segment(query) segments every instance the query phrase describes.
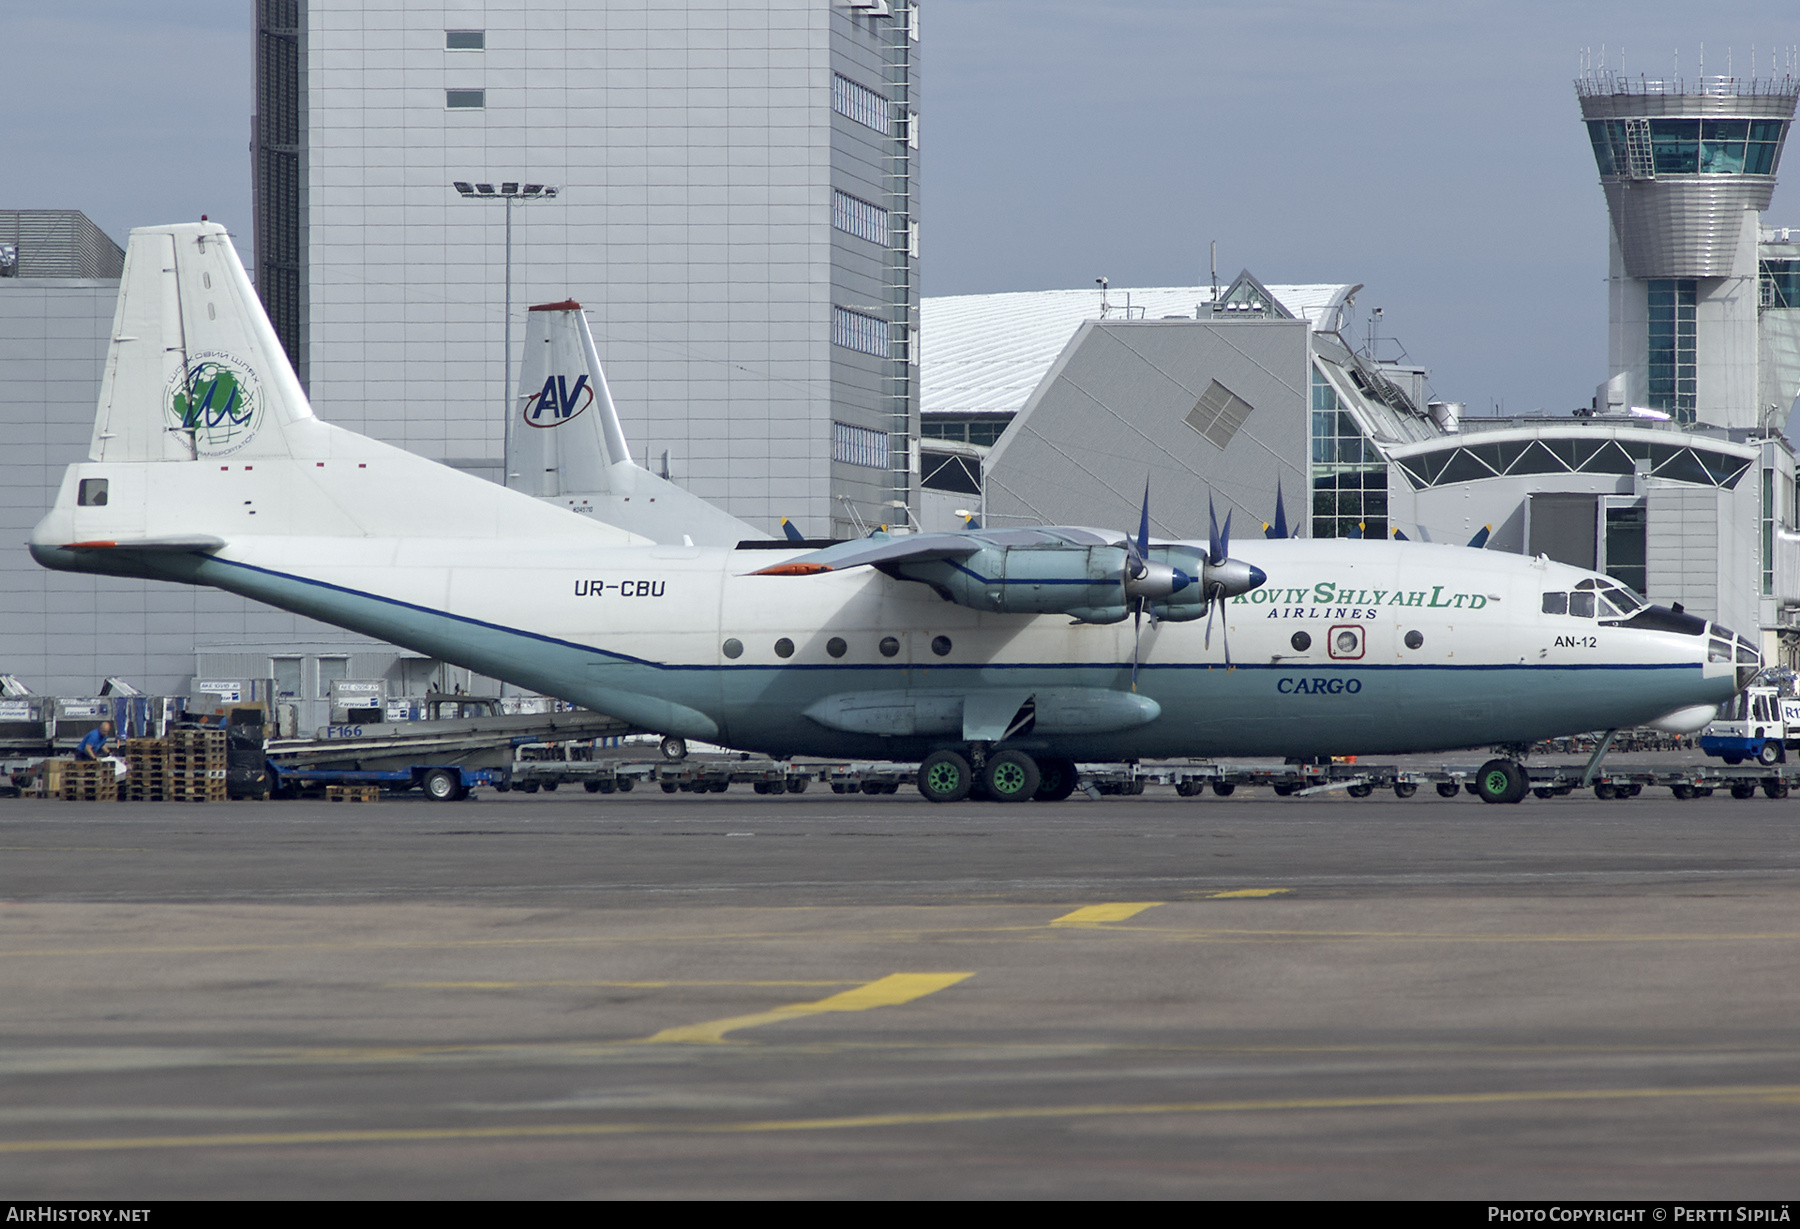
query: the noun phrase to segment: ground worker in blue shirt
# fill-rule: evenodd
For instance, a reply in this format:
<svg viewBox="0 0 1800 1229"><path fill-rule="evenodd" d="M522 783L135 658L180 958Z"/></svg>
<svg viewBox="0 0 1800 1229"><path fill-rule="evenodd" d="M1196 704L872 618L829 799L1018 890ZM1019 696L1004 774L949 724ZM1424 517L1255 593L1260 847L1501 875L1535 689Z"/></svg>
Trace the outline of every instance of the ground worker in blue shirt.
<svg viewBox="0 0 1800 1229"><path fill-rule="evenodd" d="M103 721L100 725L86 734L79 743L75 754L77 759L91 761L101 759L106 751L108 743L112 741L114 727L110 721Z"/></svg>

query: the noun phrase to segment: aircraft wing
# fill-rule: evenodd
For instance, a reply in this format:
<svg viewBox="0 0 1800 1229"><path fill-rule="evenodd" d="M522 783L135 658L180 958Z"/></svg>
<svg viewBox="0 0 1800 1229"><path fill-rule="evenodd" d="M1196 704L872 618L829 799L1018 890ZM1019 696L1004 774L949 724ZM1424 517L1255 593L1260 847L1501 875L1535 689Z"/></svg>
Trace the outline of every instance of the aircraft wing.
<svg viewBox="0 0 1800 1229"><path fill-rule="evenodd" d="M883 534L837 544L755 571L751 575L808 575L865 566L889 568L904 564L967 558L989 548L1085 546L1108 545L1109 539L1093 530L1058 527L911 534L899 536Z"/></svg>

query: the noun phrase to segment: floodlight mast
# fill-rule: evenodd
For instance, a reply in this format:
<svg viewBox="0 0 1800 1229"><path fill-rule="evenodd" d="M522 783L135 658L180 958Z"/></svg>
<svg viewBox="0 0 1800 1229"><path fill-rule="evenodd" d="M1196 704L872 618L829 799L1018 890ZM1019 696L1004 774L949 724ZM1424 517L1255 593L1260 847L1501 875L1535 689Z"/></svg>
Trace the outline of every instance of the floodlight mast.
<svg viewBox="0 0 1800 1229"><path fill-rule="evenodd" d="M511 387L510 368L512 312L512 208L515 203L554 198L560 192L556 186L503 180L497 191L494 184L486 182L453 181L452 185L462 198L480 201L499 201L505 203L505 291L503 345L503 438L502 485L507 485L511 475L506 472L506 458L512 455L511 442L514 392Z"/></svg>

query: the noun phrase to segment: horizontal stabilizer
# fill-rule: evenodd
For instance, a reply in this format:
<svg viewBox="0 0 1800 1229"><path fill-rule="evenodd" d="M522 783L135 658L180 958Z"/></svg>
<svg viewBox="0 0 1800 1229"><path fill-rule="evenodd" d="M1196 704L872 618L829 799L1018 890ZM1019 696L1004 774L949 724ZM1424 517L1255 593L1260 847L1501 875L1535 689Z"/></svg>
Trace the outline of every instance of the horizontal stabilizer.
<svg viewBox="0 0 1800 1229"><path fill-rule="evenodd" d="M216 552L226 546L225 539L209 535L177 535L170 536L87 541L68 543L65 548L72 550L112 549L134 551L184 552Z"/></svg>

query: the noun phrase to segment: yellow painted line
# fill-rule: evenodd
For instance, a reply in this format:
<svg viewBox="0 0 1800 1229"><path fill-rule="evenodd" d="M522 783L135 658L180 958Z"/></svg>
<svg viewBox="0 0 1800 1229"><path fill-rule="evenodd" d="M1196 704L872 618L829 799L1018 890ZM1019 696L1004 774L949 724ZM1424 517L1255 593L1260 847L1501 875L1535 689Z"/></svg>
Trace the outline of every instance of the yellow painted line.
<svg viewBox="0 0 1800 1229"><path fill-rule="evenodd" d="M1083 926L1099 923L1125 921L1151 908L1157 907L1164 902L1113 902L1082 907L1052 920L1050 926Z"/></svg>
<svg viewBox="0 0 1800 1229"><path fill-rule="evenodd" d="M1291 889L1281 888L1265 888L1263 889L1242 889L1209 894L1205 899L1261 898L1286 893Z"/></svg>
<svg viewBox="0 0 1800 1229"><path fill-rule="evenodd" d="M1444 1108L1548 1102L1587 1102L1714 1099L1756 1099L1778 1104L1800 1095L1800 1086L1731 1085L1702 1087L1553 1090L1319 1098L1019 1107L693 1124L651 1123L581 1123L485 1127L372 1129L329 1131L236 1133L10 1141L0 1143L0 1154L327 1144L379 1143L671 1134L725 1134L818 1131L947 1124L988 1121L1383 1108Z"/></svg>
<svg viewBox="0 0 1800 1229"><path fill-rule="evenodd" d="M663 1030L643 1040L648 1043L722 1043L727 1033L746 1028L822 1013L862 1011L880 1007L900 1005L947 988L971 977L973 973L896 973L814 1002L794 1004L765 1011Z"/></svg>
<svg viewBox="0 0 1800 1229"><path fill-rule="evenodd" d="M823 980L574 980L401 982L387 983L387 988L417 989L463 989L484 990L545 987L604 988L771 987L820 987L858 985L853 979Z"/></svg>

